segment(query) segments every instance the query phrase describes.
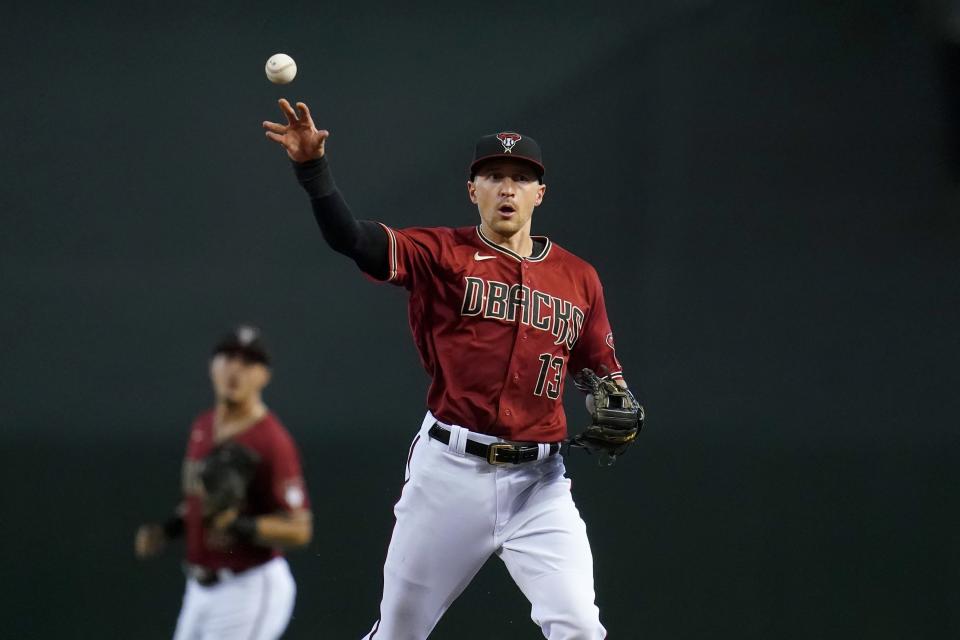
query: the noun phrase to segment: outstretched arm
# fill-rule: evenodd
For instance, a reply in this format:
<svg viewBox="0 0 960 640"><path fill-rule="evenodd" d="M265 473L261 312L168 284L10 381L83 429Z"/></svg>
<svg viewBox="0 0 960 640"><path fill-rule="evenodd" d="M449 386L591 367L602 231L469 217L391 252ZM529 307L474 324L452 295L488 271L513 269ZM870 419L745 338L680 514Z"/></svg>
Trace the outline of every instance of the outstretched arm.
<svg viewBox="0 0 960 640"><path fill-rule="evenodd" d="M385 231L375 222L356 220L336 186L325 155L325 143L330 134L327 130L318 130L315 126L306 103L298 102L296 112L286 99L280 99L279 104L288 124L264 121L263 126L266 131L266 137L283 146L292 162L298 180L310 197L315 218L327 243L336 251L352 258L363 271L378 279L385 279L388 274L388 241Z"/></svg>

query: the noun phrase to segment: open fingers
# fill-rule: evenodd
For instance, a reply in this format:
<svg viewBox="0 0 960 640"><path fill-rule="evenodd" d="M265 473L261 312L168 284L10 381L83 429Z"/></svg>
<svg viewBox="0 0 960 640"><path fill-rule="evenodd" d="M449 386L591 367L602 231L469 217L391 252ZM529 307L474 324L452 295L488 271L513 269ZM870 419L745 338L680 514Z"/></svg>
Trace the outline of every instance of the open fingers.
<svg viewBox="0 0 960 640"><path fill-rule="evenodd" d="M288 148L285 138L283 135L269 131L268 130L265 134L267 138L279 144L285 148Z"/></svg>
<svg viewBox="0 0 960 640"><path fill-rule="evenodd" d="M303 102L297 102L296 105L300 119L304 120L312 125L313 123L311 113L308 106Z"/></svg>
<svg viewBox="0 0 960 640"><path fill-rule="evenodd" d="M286 132L288 128L288 126L276 123L269 121L264 121L262 124L263 128L267 130L278 134L282 134Z"/></svg>
<svg viewBox="0 0 960 640"><path fill-rule="evenodd" d="M289 124L292 125L296 124L298 119L296 113L290 104L285 98L281 98L278 103L282 111L286 117Z"/></svg>

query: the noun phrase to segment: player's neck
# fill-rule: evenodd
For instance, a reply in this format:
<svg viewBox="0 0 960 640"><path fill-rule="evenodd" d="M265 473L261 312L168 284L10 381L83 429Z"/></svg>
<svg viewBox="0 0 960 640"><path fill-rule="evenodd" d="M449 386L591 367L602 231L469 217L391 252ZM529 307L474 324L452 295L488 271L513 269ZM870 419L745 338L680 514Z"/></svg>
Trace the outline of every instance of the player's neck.
<svg viewBox="0 0 960 640"><path fill-rule="evenodd" d="M225 400L218 400L215 412L215 416L216 422L221 424L251 421L257 421L265 415L267 410L261 398L258 394L239 402L229 402Z"/></svg>
<svg viewBox="0 0 960 640"><path fill-rule="evenodd" d="M261 421L267 410L260 397L257 397L241 403L235 403L218 402L215 413L214 426L214 440L219 443L238 435L244 432Z"/></svg>
<svg viewBox="0 0 960 640"><path fill-rule="evenodd" d="M502 235L491 229L485 223L481 223L481 229L484 236L490 241L499 246L509 250L523 257L529 257L533 251L533 243L530 231L530 224L526 225L511 236Z"/></svg>

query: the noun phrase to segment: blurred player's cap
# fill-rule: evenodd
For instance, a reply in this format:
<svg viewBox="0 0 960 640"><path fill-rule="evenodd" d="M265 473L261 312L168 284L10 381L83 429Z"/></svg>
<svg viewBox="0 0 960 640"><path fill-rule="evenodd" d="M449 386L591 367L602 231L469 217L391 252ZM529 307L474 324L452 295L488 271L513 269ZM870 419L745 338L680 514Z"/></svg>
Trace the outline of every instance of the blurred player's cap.
<svg viewBox="0 0 960 640"><path fill-rule="evenodd" d="M537 172L538 177L542 177L545 171L539 144L533 138L514 132L500 132L500 133L483 136L476 144L474 158L470 168L471 177L475 175L480 164L488 160L500 158L512 158L526 161L533 165Z"/></svg>
<svg viewBox="0 0 960 640"><path fill-rule="evenodd" d="M241 356L245 361L261 363L265 365L270 365L270 355L262 339L260 330L256 327L251 325L240 325L222 337L214 347L212 355L225 354L233 354Z"/></svg>

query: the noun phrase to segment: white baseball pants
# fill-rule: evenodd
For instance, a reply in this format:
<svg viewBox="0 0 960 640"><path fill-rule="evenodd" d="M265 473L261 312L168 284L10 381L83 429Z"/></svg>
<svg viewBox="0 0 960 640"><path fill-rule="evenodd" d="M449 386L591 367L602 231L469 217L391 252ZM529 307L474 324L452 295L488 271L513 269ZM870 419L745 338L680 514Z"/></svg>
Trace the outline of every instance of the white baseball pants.
<svg viewBox="0 0 960 640"><path fill-rule="evenodd" d="M452 431L449 445L430 438L427 432L436 419L428 412L410 449L404 487L395 508L396 522L384 567L384 587L379 618L364 640L425 640L448 607L459 596L492 553L498 556L531 604L531 617L549 640L600 640L607 636L594 601L593 561L584 523L572 499L561 455L547 456L548 448L542 445L540 460L516 465L496 465L464 452L466 437L485 443L497 442L495 437L469 432L462 427L439 423ZM490 611L488 622L496 628L496 611Z"/></svg>
<svg viewBox="0 0 960 640"><path fill-rule="evenodd" d="M295 600L296 586L285 558L277 557L263 564L236 575L223 571L220 582L208 587L202 586L193 578L188 579L185 593L173 640L273 640L280 637L290 621Z"/></svg>

